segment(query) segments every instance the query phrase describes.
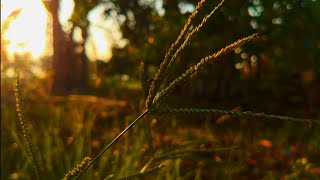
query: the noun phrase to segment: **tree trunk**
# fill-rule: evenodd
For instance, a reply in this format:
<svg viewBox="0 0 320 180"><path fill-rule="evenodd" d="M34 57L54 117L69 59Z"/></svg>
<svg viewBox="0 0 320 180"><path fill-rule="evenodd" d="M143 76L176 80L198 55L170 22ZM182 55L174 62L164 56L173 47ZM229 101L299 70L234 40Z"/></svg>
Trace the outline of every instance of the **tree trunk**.
<svg viewBox="0 0 320 180"><path fill-rule="evenodd" d="M52 89L52 94L57 95L61 95L78 94L83 92L86 86L86 60L85 56L77 54L75 51L76 45L72 40L72 33L68 34L68 35L63 32L61 25L58 18L59 8L59 0L51 0L51 8L53 27L53 53L52 62L54 73Z"/></svg>

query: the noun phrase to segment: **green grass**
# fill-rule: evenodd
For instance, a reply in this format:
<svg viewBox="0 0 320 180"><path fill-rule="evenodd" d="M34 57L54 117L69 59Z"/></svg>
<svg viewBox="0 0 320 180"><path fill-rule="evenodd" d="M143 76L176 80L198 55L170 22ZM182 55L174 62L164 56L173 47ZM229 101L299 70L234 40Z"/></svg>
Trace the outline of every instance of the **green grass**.
<svg viewBox="0 0 320 180"><path fill-rule="evenodd" d="M311 169L320 166L319 160L320 138L320 132L318 127L298 126L294 123L288 122L276 127L271 123L260 121L249 120L236 118L216 126L213 118L202 116L190 121L188 117L181 116L177 119L173 116L161 116L155 117L157 121L153 120L151 125L154 154L155 160L149 165L148 170L163 164L160 168L144 175L145 178L164 179L174 179L178 178L189 179L199 178L232 179L238 177L249 178L294 177L318 177ZM90 104L63 103L54 105L50 104L38 104L34 101L31 106L25 106L26 117L32 124L33 137L37 143L43 160L46 171L42 179L60 179L86 156L96 154L109 142L134 118L136 114L123 113L120 108L116 113L114 107L104 111L111 114L104 117ZM138 173L147 163L151 158L150 152L142 124L139 124L108 151L83 175L82 179L101 179L107 177L119 178L129 176ZM20 140L22 134L16 124L16 114L13 102L1 101L1 179L13 179L19 177L18 179L34 179L35 175L32 163L23 144ZM218 152L192 152L192 149L207 149L228 147L237 146L237 149ZM263 139L267 139L272 143L272 147L263 147L258 142ZM177 150L182 152L164 158L156 158ZM308 162L301 166L298 161L305 157ZM198 121L194 125L192 121Z"/></svg>

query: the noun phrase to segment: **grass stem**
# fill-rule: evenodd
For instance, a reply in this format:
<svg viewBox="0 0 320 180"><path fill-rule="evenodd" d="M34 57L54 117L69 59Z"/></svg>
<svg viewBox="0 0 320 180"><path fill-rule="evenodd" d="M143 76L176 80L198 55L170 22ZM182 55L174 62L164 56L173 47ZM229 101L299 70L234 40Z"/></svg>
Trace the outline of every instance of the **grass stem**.
<svg viewBox="0 0 320 180"><path fill-rule="evenodd" d="M98 154L81 172L75 179L79 179L84 172L98 159L101 155L115 143L118 139L130 129L141 119L149 112L146 110L128 126L117 136Z"/></svg>

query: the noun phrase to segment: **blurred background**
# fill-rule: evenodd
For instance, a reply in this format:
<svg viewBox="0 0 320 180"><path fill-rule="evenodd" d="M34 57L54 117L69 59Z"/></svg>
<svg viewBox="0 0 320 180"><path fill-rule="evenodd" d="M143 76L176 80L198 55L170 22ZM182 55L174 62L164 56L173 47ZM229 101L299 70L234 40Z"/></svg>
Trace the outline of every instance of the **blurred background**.
<svg viewBox="0 0 320 180"><path fill-rule="evenodd" d="M28 178L27 174L30 162L18 161L27 157L20 145L19 132L15 124L15 109L13 87L17 69L20 71L21 90L25 106L26 116L36 128L48 130L38 132L45 138L36 140L43 151L50 147L57 147L43 156L50 160L62 152L66 157L57 162L47 162L47 168L52 170L52 174L63 174L86 154L95 153L102 148L106 139L111 138L140 112L145 98L145 90L141 87L154 76L166 52L177 37L197 3L195 0L38 0L1 0L1 160L1 177L5 179L17 177ZM228 0L224 4L193 39L177 60L175 67L165 81L165 85L202 58L241 38L257 32L263 37L255 42L250 42L219 58L217 62L210 65L189 82L177 88L163 103L173 107L198 107L224 109L234 109L305 118L320 119L320 1L314 0ZM297 135L303 133L314 144L300 152L310 152L310 158L320 153L311 154L320 147L318 139L311 139L316 132L307 128L292 126L282 122L272 122L268 124L241 124L240 129L255 128L240 135L230 131L217 132L217 137L245 139L258 134L262 136L255 140L245 141L250 146L266 137L268 142L283 137L279 144L290 139L281 149L300 148L297 142L308 141ZM206 123L214 121L219 117L187 117L187 127L181 129L211 127ZM208 0L191 26L193 27L200 23L203 16L211 11L219 2ZM137 171L134 167L129 170L123 167L98 174L100 178L110 173L117 171L119 175ZM262 177L263 171L253 174L248 170L241 172L251 177ZM157 129L159 134L167 133L162 123ZM239 124L230 122L226 127L239 129ZM20 152L22 157L7 156L13 152ZM180 122L176 124L171 122L170 128L176 129ZM104 128L111 128L112 135L104 132ZM200 127L197 123L199 119L206 124ZM60 137L58 142L49 139L53 137ZM12 161L16 164L6 164L3 160ZM201 132L196 131L197 137L202 137ZM145 147L138 143L137 148ZM59 163L65 165L59 169ZM84 148L88 143L90 148ZM276 134L271 133L275 128ZM70 155L74 151L79 152Z"/></svg>
<svg viewBox="0 0 320 180"><path fill-rule="evenodd" d="M55 1L32 0L28 1L3 0L1 4L1 59L2 97L6 97L8 82L14 78L16 69L20 69L26 90L30 88L40 95L58 95L83 94L99 96L115 96L114 92L126 94L126 90L135 92L140 90L140 63L144 61L144 76L151 79L169 47L179 33L189 15L194 9L197 1L165 1L161 0L121 1L75 1L71 0ZM176 76L205 56L244 36L257 32L264 36L260 41L240 47L209 67L195 79L183 87L177 89L176 94L202 100L206 103L249 104L260 111L284 113L290 108L296 115L314 117L318 115L316 110L319 105L319 45L319 4L316 0L296 1L233 1L227 2L194 39L179 59L171 78ZM207 3L193 24L198 24L202 18L216 3Z"/></svg>

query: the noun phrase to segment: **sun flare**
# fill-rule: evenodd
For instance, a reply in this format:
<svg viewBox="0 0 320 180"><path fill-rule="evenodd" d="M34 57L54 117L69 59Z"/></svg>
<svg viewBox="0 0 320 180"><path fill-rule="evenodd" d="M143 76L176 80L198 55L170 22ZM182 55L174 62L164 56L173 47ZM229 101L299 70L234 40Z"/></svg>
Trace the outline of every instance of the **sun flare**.
<svg viewBox="0 0 320 180"><path fill-rule="evenodd" d="M2 15L1 19L6 19L13 10L21 9L21 11L16 18L12 20L8 29L5 33L3 38L8 41L7 51L9 55L30 53L33 58L39 58L44 52L47 38L46 37L46 29L47 25L48 15L41 1L42 0L27 0L29 1L21 0L2 0L1 7Z"/></svg>
<svg viewBox="0 0 320 180"><path fill-rule="evenodd" d="M52 54L52 40L51 27L52 25L50 12L48 13L41 0L1 0L1 30L6 27L6 31L2 31L2 39L5 43L4 49L7 53L7 59L14 62L15 54L22 55L31 55L30 59L33 61L39 60L39 58ZM102 29L90 27L90 37L86 47L86 52L90 60L94 60L99 59L108 61L112 55L111 52L110 38L106 37L106 32ZM62 24L63 29L67 28L71 25L68 20L72 14L74 6L74 0L61 0L59 16L60 23ZM103 13L102 8L98 11L94 10L89 14L94 15L95 20ZM103 19L93 24L101 25L106 23ZM20 11L13 18L9 15L18 10ZM8 27L4 26L3 25L5 21L10 23ZM107 27L112 29L112 31L119 31L111 27ZM120 35L119 40L122 38ZM92 19L89 20L91 23Z"/></svg>

